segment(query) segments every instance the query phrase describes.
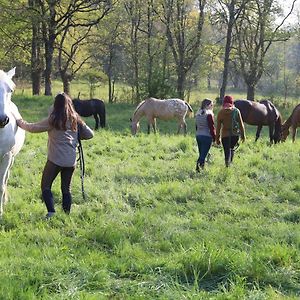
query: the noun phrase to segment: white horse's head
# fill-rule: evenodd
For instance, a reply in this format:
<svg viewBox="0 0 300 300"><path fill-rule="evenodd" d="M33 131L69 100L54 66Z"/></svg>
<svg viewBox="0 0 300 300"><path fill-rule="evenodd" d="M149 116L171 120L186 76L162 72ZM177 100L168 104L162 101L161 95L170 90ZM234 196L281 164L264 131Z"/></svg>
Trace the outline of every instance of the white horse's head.
<svg viewBox="0 0 300 300"><path fill-rule="evenodd" d="M130 118L131 123L130 125L132 134L135 135L138 131L140 127L139 123L138 121L134 121L131 119Z"/></svg>
<svg viewBox="0 0 300 300"><path fill-rule="evenodd" d="M15 85L13 81L12 82L12 78L15 74L15 68L14 68L8 72L7 73L1 70L0 71L0 128L2 128L6 126L9 122L9 118L7 115L7 108L11 100L11 95L15 87Z"/></svg>

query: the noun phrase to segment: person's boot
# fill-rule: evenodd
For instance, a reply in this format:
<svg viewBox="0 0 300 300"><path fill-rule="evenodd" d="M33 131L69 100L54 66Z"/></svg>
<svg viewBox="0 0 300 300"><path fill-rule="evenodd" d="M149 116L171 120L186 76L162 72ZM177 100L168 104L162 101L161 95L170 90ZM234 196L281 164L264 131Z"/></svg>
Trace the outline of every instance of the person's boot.
<svg viewBox="0 0 300 300"><path fill-rule="evenodd" d="M70 213L71 206L72 200L71 194L69 193L65 193L64 195L63 193L62 207L65 213L68 214Z"/></svg>
<svg viewBox="0 0 300 300"><path fill-rule="evenodd" d="M43 201L44 201L47 208L48 213L47 216L49 215L49 217L53 216L55 212L54 206L54 202L53 197L51 190L44 190L43 192L42 190L42 195Z"/></svg>
<svg viewBox="0 0 300 300"><path fill-rule="evenodd" d="M200 165L197 161L196 166L196 172L200 172Z"/></svg>

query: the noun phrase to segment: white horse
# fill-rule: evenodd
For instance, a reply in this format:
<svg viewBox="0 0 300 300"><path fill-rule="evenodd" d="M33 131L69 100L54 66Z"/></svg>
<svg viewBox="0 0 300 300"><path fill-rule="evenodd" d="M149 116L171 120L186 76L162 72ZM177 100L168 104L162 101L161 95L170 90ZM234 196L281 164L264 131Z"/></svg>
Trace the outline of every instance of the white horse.
<svg viewBox="0 0 300 300"><path fill-rule="evenodd" d="M148 135L150 131L151 124L155 134L156 132L156 118L163 120L167 120L175 118L178 122L178 129L177 133L179 133L182 127L186 135L187 127L185 119L188 112L193 113L192 107L186 102L180 99L164 99L164 100L153 98L148 98L140 103L135 110L131 119L131 128L132 134L136 134L139 128L139 123L140 119L144 116L148 119Z"/></svg>
<svg viewBox="0 0 300 300"><path fill-rule="evenodd" d="M0 217L3 213L3 207L7 199L7 183L9 176L9 172L14 160L14 158L23 146L25 138L25 131L17 126L15 117L20 117L17 106L11 101L11 96L15 86L14 81L13 83L12 78L15 74L15 68L6 73L0 69Z"/></svg>

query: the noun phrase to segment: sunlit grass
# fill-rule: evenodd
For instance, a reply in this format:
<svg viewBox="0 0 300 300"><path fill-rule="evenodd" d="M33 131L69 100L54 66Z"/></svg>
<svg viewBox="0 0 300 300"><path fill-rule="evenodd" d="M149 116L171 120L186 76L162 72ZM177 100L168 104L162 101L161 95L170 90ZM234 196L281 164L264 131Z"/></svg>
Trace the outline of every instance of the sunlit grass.
<svg viewBox="0 0 300 300"><path fill-rule="evenodd" d="M94 138L83 143L86 163L85 189L88 200L82 200L79 170L75 172L72 189L74 202L71 214L67 216L62 211L59 179L53 186L57 215L49 221L44 220L45 208L40 198L40 184L41 174L46 158L47 134L27 134L24 147L16 159L9 182L10 201L5 208L5 213L1 222L0 299L298 299L300 294L300 233L299 229L300 209L299 141L269 146L267 129L262 130L262 139L254 143L255 128L247 125L247 140L237 151L234 163L229 169L225 169L222 149L211 148L212 160L200 174L195 172L195 165L198 153L194 136L194 119L187 119L189 132L187 136L175 135L177 123L158 121L159 133L147 135L144 120L140 133L134 137L130 134L129 119L136 105L131 104L107 104L108 128L97 131ZM35 121L45 116L52 101L51 97L25 97L18 94L14 99L26 121ZM93 128L94 118L86 118L87 123ZM281 110L286 116L291 110Z"/></svg>

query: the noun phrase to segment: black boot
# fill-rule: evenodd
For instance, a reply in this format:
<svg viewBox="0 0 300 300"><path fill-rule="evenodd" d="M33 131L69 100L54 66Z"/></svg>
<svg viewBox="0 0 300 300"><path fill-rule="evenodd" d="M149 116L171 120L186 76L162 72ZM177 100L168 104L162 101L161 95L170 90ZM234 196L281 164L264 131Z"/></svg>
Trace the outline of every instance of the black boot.
<svg viewBox="0 0 300 300"><path fill-rule="evenodd" d="M72 198L70 193L63 193L62 207L65 213L69 214L70 212L72 200Z"/></svg>
<svg viewBox="0 0 300 300"><path fill-rule="evenodd" d="M54 203L53 196L51 190L44 190L42 193L42 197L44 201L47 208L47 211L51 213L54 213L55 211L54 207Z"/></svg>

